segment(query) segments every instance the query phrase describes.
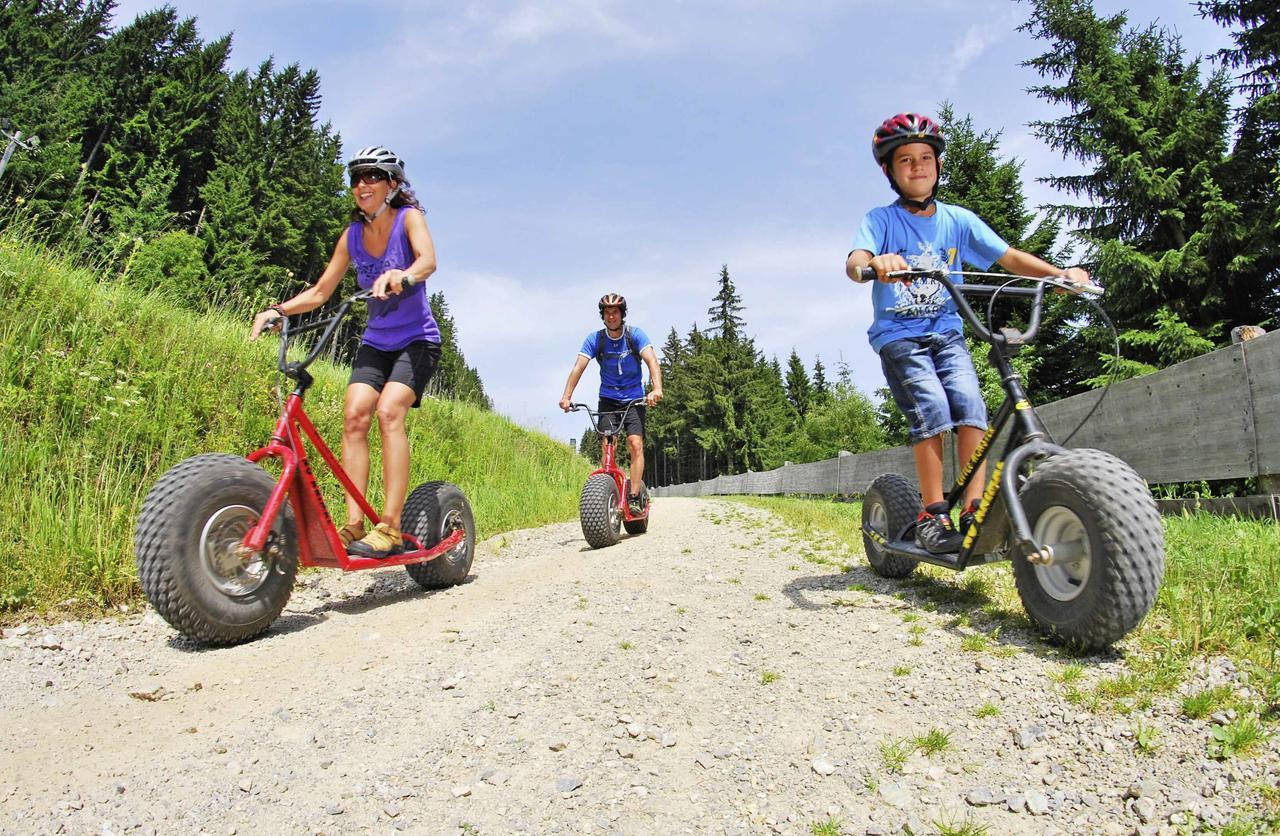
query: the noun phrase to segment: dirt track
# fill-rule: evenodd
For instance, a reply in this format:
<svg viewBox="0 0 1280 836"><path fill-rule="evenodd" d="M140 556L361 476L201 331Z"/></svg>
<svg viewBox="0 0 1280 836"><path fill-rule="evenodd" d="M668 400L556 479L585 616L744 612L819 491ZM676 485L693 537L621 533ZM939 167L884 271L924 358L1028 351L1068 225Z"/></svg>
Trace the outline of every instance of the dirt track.
<svg viewBox="0 0 1280 836"><path fill-rule="evenodd" d="M1217 825L1262 803L1259 787L1280 784L1280 743L1274 740L1255 758L1218 763L1204 756L1212 720L1188 721L1168 699L1140 717L1089 714L1068 703L1053 678L1065 662L1029 636L1004 632L984 651L960 646L973 629L956 624L957 611L930 612L892 595L899 587L872 577L861 558L848 573L802 559L805 547L763 512L700 499L662 499L649 533L600 552L588 550L575 522L505 535L481 545L469 582L446 592L423 594L399 568L344 576L331 571L304 575L285 614L263 639L231 649L199 651L152 614L113 621L8 629L0 647L0 833L73 832L340 833L401 830L430 833L806 833L828 819L848 833L937 832L936 822L986 824L992 833L1173 832L1174 827ZM1117 659L1086 659L1080 687L1122 671ZM1228 663L1213 663L1196 679L1195 688L1221 681L1244 687ZM1132 735L1139 720L1160 730L1154 755L1139 752ZM947 736L945 748L929 757L906 743L934 731Z"/></svg>

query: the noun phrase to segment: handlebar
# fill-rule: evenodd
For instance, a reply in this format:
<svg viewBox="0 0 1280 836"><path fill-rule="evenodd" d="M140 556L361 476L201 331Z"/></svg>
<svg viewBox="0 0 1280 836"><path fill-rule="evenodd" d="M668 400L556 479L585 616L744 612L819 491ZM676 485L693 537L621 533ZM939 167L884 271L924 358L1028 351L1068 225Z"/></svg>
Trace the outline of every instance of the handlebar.
<svg viewBox="0 0 1280 836"><path fill-rule="evenodd" d="M593 428L600 435L599 421L600 415L624 415L634 406L646 406L648 401L644 398L638 398L625 403L622 410L603 412L591 409L589 405L581 403L571 403L569 411L573 412L582 411L587 412ZM621 419L618 423L618 429L620 430L624 422Z"/></svg>
<svg viewBox="0 0 1280 836"><path fill-rule="evenodd" d="M981 340L993 344L1022 345L1034 341L1039 329L1046 286L1053 286L1075 294L1103 295L1103 288L1096 285L1079 285L1059 277L1035 277L1012 274L960 271L908 269L886 273L887 278L908 281L914 279L933 279L943 286L954 300L959 314ZM1032 309L1026 332L1007 327L992 330L976 316L964 294L990 296L992 305L997 296L1004 295L1032 299ZM950 275L997 278L1005 281L1001 285L963 283L957 284L951 280ZM859 280L864 282L878 280L878 272L870 266L859 267ZM1028 281L1037 283L1034 288L1011 286L1016 281Z"/></svg>
<svg viewBox="0 0 1280 836"><path fill-rule="evenodd" d="M268 321L264 326L264 331L278 328L281 336L278 354L278 367L280 372L291 378L295 378L314 362L331 341L339 323L349 312L354 303L374 299L372 290L361 290L343 301L331 315L304 325L293 327L289 326L289 317L279 317ZM290 338L304 333L321 329L325 329L305 359L291 363L287 361L287 351ZM402 283L402 289L408 289L418 282L415 278L407 278Z"/></svg>

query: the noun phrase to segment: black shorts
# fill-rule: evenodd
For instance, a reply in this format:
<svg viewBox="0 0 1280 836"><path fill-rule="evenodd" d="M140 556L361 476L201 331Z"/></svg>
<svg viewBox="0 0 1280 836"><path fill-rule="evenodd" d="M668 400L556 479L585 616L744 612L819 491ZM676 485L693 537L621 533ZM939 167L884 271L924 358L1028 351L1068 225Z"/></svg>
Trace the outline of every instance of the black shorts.
<svg viewBox="0 0 1280 836"><path fill-rule="evenodd" d="M364 344L360 346L354 361L349 383L365 383L380 393L387 382L394 381L413 389L416 397L412 407L420 406L422 395L439 362L441 355L441 344L420 339L397 351L386 351Z"/></svg>
<svg viewBox="0 0 1280 836"><path fill-rule="evenodd" d="M599 432L603 435L611 435L617 431L619 421L622 417L621 413L627 409L627 401L619 401L608 398L601 397L598 404L599 420ZM646 407L642 405L632 407L628 410L623 428L626 435L635 435L644 436L644 427Z"/></svg>

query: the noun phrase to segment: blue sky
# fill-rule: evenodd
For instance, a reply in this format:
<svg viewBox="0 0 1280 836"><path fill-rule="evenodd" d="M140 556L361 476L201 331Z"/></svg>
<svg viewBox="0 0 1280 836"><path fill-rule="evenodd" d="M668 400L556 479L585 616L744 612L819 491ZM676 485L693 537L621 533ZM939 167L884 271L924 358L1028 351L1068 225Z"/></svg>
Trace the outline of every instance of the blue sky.
<svg viewBox="0 0 1280 836"><path fill-rule="evenodd" d="M468 361L477 367L500 413L562 440L582 435L584 419L560 414L556 404L582 338L599 326L594 301L609 290L628 297L631 318L660 346L672 326L683 336L694 322L705 325L721 264L728 264L758 348L784 362L794 347L809 368L819 355L832 377L842 359L866 393L883 385L877 359L866 343L871 291L844 278L843 261L863 213L893 197L870 155L869 136L881 119L907 109L934 114L945 99L980 128L1003 131L1002 152L1023 161L1028 197L1036 205L1056 198L1033 178L1070 169L1030 133L1027 122L1056 114L1025 90L1040 79L1019 64L1046 49L1017 30L1027 8L1009 0L932 0L910 4L777 0L612 2L608 0L516 0L360 3L331 0L178 0L172 4L184 17L195 17L206 41L233 32L232 68L254 67L267 57L319 71L323 95L321 115L341 133L347 154L367 144L386 144L406 159L408 176L425 204L440 263L431 285L446 292ZM1105 15L1128 9L1131 24L1158 22L1177 31L1190 54L1207 54L1229 43L1227 33L1178 0L1095 1ZM117 5L117 25L159 4L126 0ZM593 400L598 383L592 363L574 399Z"/></svg>

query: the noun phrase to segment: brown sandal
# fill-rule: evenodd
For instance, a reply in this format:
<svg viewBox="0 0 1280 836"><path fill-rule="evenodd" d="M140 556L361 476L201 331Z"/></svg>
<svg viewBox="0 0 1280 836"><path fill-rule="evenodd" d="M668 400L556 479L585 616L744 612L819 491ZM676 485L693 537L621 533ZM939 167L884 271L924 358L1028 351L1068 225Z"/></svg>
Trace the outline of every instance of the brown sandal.
<svg viewBox="0 0 1280 836"><path fill-rule="evenodd" d="M352 542L363 539L366 535L363 522L346 525L338 530L341 542L344 548L349 547Z"/></svg>

